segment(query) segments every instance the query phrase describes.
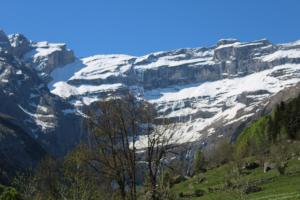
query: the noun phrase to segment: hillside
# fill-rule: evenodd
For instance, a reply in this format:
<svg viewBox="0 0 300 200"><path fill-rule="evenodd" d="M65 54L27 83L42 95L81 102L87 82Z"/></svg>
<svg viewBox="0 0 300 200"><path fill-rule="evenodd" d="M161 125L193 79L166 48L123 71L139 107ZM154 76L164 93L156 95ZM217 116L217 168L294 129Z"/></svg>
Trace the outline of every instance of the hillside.
<svg viewBox="0 0 300 200"><path fill-rule="evenodd" d="M238 152L242 154L250 150L254 152L258 148L267 147L267 144L274 143L283 140L298 140L300 136L300 125L299 121L300 117L300 96L291 100L286 103L282 102L275 107L270 115L265 116L261 118L254 122L241 133L236 142L236 147Z"/></svg>
<svg viewBox="0 0 300 200"><path fill-rule="evenodd" d="M178 199L222 199L227 200L240 199L259 200L278 199L300 199L300 166L299 131L300 129L298 120L300 116L299 108L300 96L287 102L283 102L275 106L271 114L263 117L254 122L244 129L237 139L233 144L233 156L229 162L220 166L210 169L206 172L199 175L195 175L194 177L172 187L172 191L182 198ZM197 190L203 191L200 194L197 198ZM201 177L202 182L200 184L198 176ZM266 166L271 168L266 170Z"/></svg>
<svg viewBox="0 0 300 200"><path fill-rule="evenodd" d="M240 199L251 200L270 200L274 199L283 200L295 200L300 199L300 161L296 160L291 160L288 165L287 174L283 176L278 175L278 172L274 169L264 174L262 166L253 170L243 170L244 175L239 176L239 181L245 184L254 185L262 190L261 191L249 193L250 194L243 194L243 189L224 189L226 181L230 175L231 165L226 165L209 171L204 174L205 180L203 183L197 183L197 178L195 177L174 186L171 190L179 196L184 196L177 199L206 200L236 200ZM196 197L195 192L198 190L204 191L203 196Z"/></svg>

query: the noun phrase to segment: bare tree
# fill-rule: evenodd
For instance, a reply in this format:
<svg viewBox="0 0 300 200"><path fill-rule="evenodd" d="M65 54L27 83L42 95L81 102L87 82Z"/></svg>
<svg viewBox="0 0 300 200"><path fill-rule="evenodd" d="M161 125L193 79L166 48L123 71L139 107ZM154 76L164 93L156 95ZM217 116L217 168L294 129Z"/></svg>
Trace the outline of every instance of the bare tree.
<svg viewBox="0 0 300 200"><path fill-rule="evenodd" d="M147 114L146 121L147 121L145 130L145 134L146 146L145 144L146 153L145 151L146 157L147 167L150 185L151 199L156 200L160 199L161 195L159 190L159 186L158 181L159 173L163 170L164 166L164 160L166 159L167 155L173 153L174 148L176 148L176 143L174 135L176 134L175 128L175 124L169 123L165 118L160 125L155 125L154 121L155 119L155 115L151 108L145 107L147 111L146 114Z"/></svg>
<svg viewBox="0 0 300 200"><path fill-rule="evenodd" d="M144 111L145 111L143 102L137 100L131 95L129 94L122 98L114 98L110 100L96 103L95 108L87 113L89 117L87 121L92 140L93 157L89 161L91 166L112 180L117 182L121 198L124 199L129 195L130 200L137 200L136 179L136 169L137 157L136 142L141 132L141 124L143 124ZM129 187L129 192L126 192L126 187Z"/></svg>
<svg viewBox="0 0 300 200"><path fill-rule="evenodd" d="M147 170L149 178L151 190L151 199L158 200L158 178L160 171L163 167L163 162L167 155L175 148L174 142L175 125L163 120L159 125L155 125L156 117L155 111L151 105L145 102L138 100L129 94L122 98L113 98L109 100L96 103L95 108L86 113L89 117L87 120L90 135L92 136L91 143L92 150L91 157L87 160L94 169L117 183L121 199L126 199L127 197L132 200L137 200L137 189L136 191L137 180L136 176L137 172L138 153L137 146L142 139L145 143L138 148L143 148L147 164Z"/></svg>

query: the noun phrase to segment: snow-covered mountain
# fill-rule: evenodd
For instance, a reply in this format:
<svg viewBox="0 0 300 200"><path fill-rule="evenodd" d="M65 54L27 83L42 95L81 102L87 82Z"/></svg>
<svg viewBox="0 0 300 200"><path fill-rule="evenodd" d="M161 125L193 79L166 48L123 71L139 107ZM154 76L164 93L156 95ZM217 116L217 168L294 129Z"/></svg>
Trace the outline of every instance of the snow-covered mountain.
<svg viewBox="0 0 300 200"><path fill-rule="evenodd" d="M207 48L188 48L171 51L154 53L139 57L124 55L97 55L76 60L72 63L56 69L51 72L52 81L48 84L52 93L64 98L80 110L84 105L88 105L95 101L104 99L111 95L118 94L130 90L137 96L146 100L155 105L161 117L168 118L179 124L177 129L179 142L208 141L210 137L215 138L237 134L240 128L250 121L258 117L264 112L269 112L265 108L269 103L282 100L276 96L279 92L295 86L300 80L300 42L285 44L275 45L265 39L251 42L243 42L233 39L222 39L215 46Z"/></svg>
<svg viewBox="0 0 300 200"><path fill-rule="evenodd" d="M85 58L79 58L64 44L54 44L46 42L32 42L20 34L16 34L8 36L1 32L0 37L0 85L1 99L0 112L18 118L19 122L29 134L45 147L52 151L65 152L75 144L81 134L81 120L84 116L82 109L96 101L105 99L113 95L118 95L130 91L139 98L150 102L156 107L160 118L168 118L179 125L176 129L179 143L198 141L203 144L212 143L218 138L235 136L249 122L270 111L271 105L298 95L300 91L300 42L275 45L265 39L251 42L241 42L235 39L222 39L214 46L206 48L188 48L171 51L153 53L140 57L125 55L97 55Z"/></svg>
<svg viewBox="0 0 300 200"><path fill-rule="evenodd" d="M21 128L32 138L36 141L52 155L63 155L69 151L80 139L80 127L81 117L75 114L66 114L70 110L75 108L63 99L51 93L50 92L45 81L43 73L51 72L51 66L57 66L66 64L68 59L64 59L65 51L70 52L61 45L57 46L56 50L51 52L46 50L41 50L48 43L44 43L43 47L26 39L23 35L19 34L8 36L0 30L0 114L4 114L10 117L17 126ZM33 59L29 56L34 54ZM15 138L17 140L23 138Z"/></svg>

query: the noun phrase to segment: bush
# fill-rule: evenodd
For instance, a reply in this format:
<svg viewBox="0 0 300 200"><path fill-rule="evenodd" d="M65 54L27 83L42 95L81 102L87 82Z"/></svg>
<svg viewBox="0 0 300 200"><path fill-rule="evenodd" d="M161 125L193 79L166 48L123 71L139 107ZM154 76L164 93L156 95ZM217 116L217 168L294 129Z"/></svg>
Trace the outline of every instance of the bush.
<svg viewBox="0 0 300 200"><path fill-rule="evenodd" d="M254 185L250 185L246 187L244 191L245 194L256 193L254 192L259 192L263 189L262 188Z"/></svg>
<svg viewBox="0 0 300 200"><path fill-rule="evenodd" d="M0 195L4 192L5 188L3 185L0 185Z"/></svg>
<svg viewBox="0 0 300 200"><path fill-rule="evenodd" d="M15 189L11 187L7 187L1 186L0 200L21 200L21 199L18 193Z"/></svg>
<svg viewBox="0 0 300 200"><path fill-rule="evenodd" d="M203 196L205 193L205 191L201 189L194 189L196 190L189 192L187 192L183 193L185 192L180 192L178 195L178 197L182 198L186 198L199 197Z"/></svg>
<svg viewBox="0 0 300 200"><path fill-rule="evenodd" d="M171 185L179 184L180 183L187 180L187 178L183 176L179 175L178 175L174 177L171 182Z"/></svg>
<svg viewBox="0 0 300 200"><path fill-rule="evenodd" d="M183 192L181 192L177 195L181 198L185 197L184 196Z"/></svg>
<svg viewBox="0 0 300 200"><path fill-rule="evenodd" d="M205 193L205 191L200 189L196 189L195 191L194 189L194 196L196 197L200 197L204 195Z"/></svg>
<svg viewBox="0 0 300 200"><path fill-rule="evenodd" d="M259 167L259 163L255 162L247 162L245 163L243 168L248 169L246 170L251 170L255 169Z"/></svg>
<svg viewBox="0 0 300 200"><path fill-rule="evenodd" d="M206 177L202 174L197 174L195 175L196 181L196 183L199 184L204 182L205 180L206 182Z"/></svg>

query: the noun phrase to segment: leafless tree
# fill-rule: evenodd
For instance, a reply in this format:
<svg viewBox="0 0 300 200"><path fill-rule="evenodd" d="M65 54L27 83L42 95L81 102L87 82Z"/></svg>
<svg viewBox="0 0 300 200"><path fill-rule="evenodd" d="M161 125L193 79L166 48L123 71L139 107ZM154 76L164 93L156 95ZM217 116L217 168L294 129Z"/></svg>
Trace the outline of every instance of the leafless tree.
<svg viewBox="0 0 300 200"><path fill-rule="evenodd" d="M147 113L146 122L147 120L145 131L145 150L147 166L148 173L149 179L150 185L149 183L150 188L151 196L150 194L152 200L156 200L160 199L161 195L159 191L159 174L164 167L163 165L166 158L168 154L174 153L173 151L176 147L176 142L175 135L176 131L175 124L169 122L164 118L159 125L155 123L155 112L151 112L151 109L147 108Z"/></svg>
<svg viewBox="0 0 300 200"><path fill-rule="evenodd" d="M151 188L151 199L158 200L158 178L160 171L163 167L163 162L166 157L175 147L174 143L177 143L174 139L175 129L175 125L167 122L167 120L161 120L158 126L155 111L151 105L135 98L134 96L129 94L121 98L113 98L107 101L97 102L94 108L87 113L88 117L87 122L91 139L91 156L87 159L90 164L90 166L113 181L117 182L119 192L122 200L128 198L132 200L137 200L137 189L136 191L137 179L136 177L137 171L138 154L137 145L141 144L139 151L144 153L147 166L147 170Z"/></svg>
<svg viewBox="0 0 300 200"><path fill-rule="evenodd" d="M101 173L106 175L109 178L117 182L121 198L125 199L128 194L131 200L137 200L136 179L136 169L137 157L136 142L141 132L141 124L143 124L144 108L143 102L139 101L129 94L122 98L114 98L109 100L96 103L95 108L87 113L89 117L87 120L90 134L92 138L92 149L96 150L93 154L93 158L89 159L90 165ZM126 187L129 187L129 192L126 192Z"/></svg>

